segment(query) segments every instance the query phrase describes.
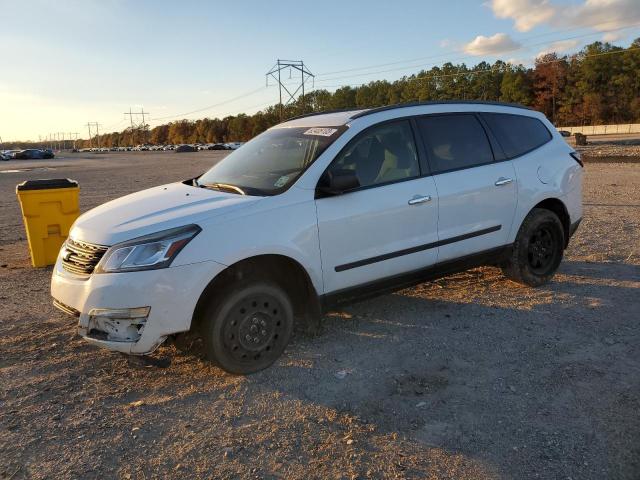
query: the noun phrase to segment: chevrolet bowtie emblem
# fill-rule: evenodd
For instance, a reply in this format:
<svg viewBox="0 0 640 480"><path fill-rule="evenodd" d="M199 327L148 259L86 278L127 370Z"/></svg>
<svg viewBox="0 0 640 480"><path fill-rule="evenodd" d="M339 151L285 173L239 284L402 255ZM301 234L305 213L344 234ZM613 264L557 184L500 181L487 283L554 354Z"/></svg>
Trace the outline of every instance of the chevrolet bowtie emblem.
<svg viewBox="0 0 640 480"><path fill-rule="evenodd" d="M73 253L65 248L64 247L61 253L61 258L65 261L69 261L72 254Z"/></svg>

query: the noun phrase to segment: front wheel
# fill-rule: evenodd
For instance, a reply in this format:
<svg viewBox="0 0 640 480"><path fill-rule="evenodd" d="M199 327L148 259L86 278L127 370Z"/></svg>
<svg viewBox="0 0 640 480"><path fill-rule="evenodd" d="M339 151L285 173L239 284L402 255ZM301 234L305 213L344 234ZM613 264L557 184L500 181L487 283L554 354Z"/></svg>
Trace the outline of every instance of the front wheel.
<svg viewBox="0 0 640 480"><path fill-rule="evenodd" d="M548 210L536 208L529 213L523 222L514 243L511 257L502 267L504 275L511 280L528 286L537 287L549 281L554 275L562 260L565 242L562 224L556 214Z"/></svg>
<svg viewBox="0 0 640 480"><path fill-rule="evenodd" d="M292 304L286 292L278 285L265 282L256 282L232 287L227 292L215 296L205 314L203 335L207 358L228 372L235 374L250 374L267 368L284 352L292 333L294 320Z"/></svg>

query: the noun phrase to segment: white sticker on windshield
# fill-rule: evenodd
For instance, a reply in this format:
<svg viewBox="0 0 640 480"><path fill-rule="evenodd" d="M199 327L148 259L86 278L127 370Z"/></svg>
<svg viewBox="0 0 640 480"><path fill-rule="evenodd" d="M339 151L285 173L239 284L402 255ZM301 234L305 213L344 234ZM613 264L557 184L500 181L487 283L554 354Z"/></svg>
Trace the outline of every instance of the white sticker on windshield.
<svg viewBox="0 0 640 480"><path fill-rule="evenodd" d="M329 128L313 127L315 128L310 128L304 132L304 135L309 135L324 136L328 137L335 133L338 130L333 128Z"/></svg>
<svg viewBox="0 0 640 480"><path fill-rule="evenodd" d="M280 188L287 184L288 180L289 180L289 176L285 175L286 176L282 176L275 182L274 187L279 188Z"/></svg>

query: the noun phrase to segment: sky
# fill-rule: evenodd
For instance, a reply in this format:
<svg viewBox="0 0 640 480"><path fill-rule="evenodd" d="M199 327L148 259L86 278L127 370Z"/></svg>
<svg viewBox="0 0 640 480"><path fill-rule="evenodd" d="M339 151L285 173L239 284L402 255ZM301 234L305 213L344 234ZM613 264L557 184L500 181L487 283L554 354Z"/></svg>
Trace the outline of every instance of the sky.
<svg viewBox="0 0 640 480"><path fill-rule="evenodd" d="M271 1L57 0L0 0L0 136L3 141L37 140L53 133L78 133L79 139L88 137L87 122L99 122L101 132L119 131L128 126L130 119L123 112L145 110L152 126L183 118L222 117L229 114L252 113L278 101L278 90L273 81L267 87L265 73L280 59L303 60L316 79L307 83L307 91L320 87L332 91L343 85L356 85L379 79L393 80L447 62L472 64L499 59L530 66L537 56L546 52L571 53L596 40L607 41L624 47L640 35L640 0L367 0L309 2L284 0ZM291 84L300 80L292 75Z"/></svg>

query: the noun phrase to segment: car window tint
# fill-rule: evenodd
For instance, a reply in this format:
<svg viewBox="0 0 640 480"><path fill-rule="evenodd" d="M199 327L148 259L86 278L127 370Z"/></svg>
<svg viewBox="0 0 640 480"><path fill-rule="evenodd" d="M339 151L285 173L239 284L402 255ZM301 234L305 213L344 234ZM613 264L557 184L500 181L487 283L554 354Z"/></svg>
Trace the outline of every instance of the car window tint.
<svg viewBox="0 0 640 480"><path fill-rule="evenodd" d="M493 161L493 154L484 129L476 117L470 114L440 115L423 117L418 119L418 124L429 154L429 159L432 164L431 167L434 173L438 173L485 164Z"/></svg>
<svg viewBox="0 0 640 480"><path fill-rule="evenodd" d="M332 170L350 169L355 171L361 186L364 187L417 177L419 173L418 160L411 127L407 120L398 122L388 123L370 128L348 145L330 166Z"/></svg>
<svg viewBox="0 0 640 480"><path fill-rule="evenodd" d="M519 115L491 113L483 113L482 115L505 152L506 158L512 158L528 152L548 142L552 138L550 133L541 121L535 118Z"/></svg>

